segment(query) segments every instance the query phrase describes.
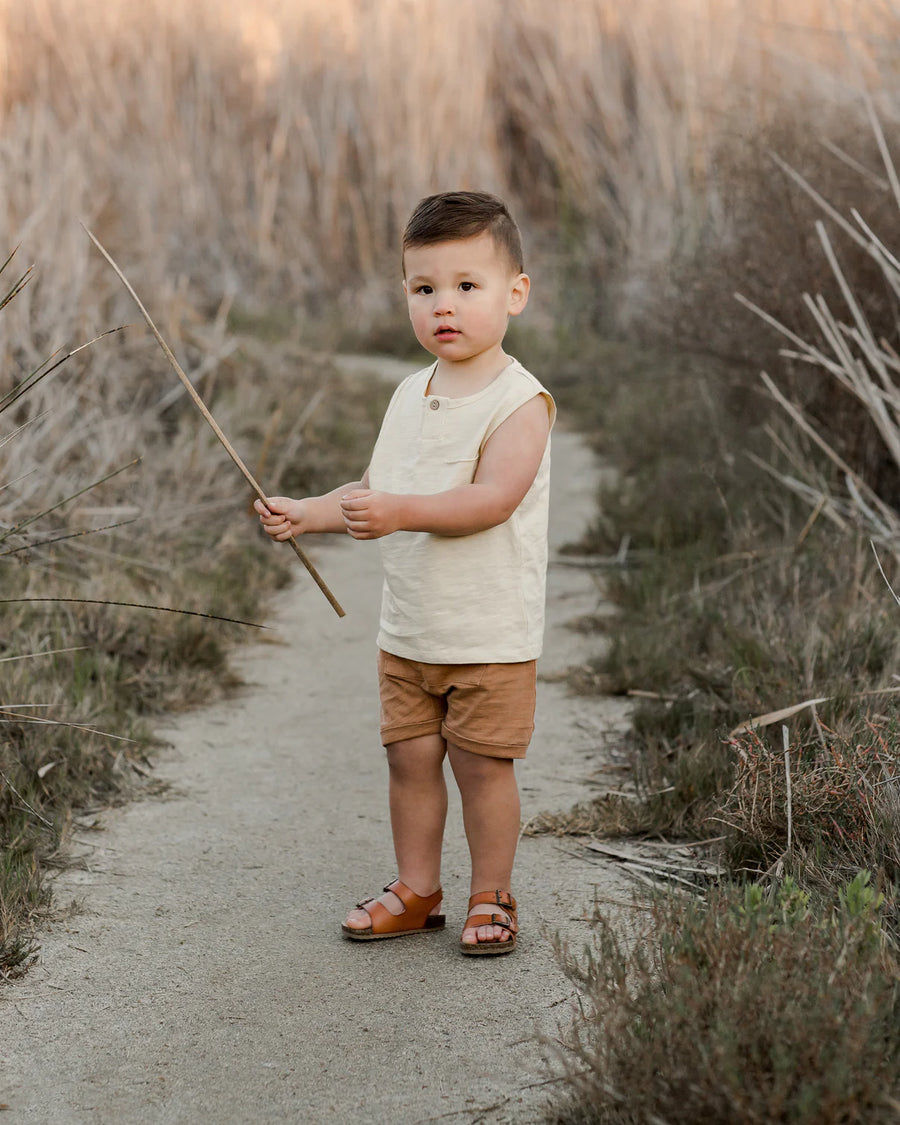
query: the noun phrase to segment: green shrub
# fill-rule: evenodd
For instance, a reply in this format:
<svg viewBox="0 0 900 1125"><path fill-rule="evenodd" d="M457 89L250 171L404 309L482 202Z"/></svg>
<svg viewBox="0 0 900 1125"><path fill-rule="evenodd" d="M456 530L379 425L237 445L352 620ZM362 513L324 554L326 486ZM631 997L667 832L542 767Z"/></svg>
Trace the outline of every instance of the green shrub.
<svg viewBox="0 0 900 1125"><path fill-rule="evenodd" d="M654 902L646 932L624 939L620 927L598 916L593 945L579 957L563 951L564 968L579 988L580 1008L562 1054L570 1097L547 1116L557 1125L869 1125L896 1120L900 1058L900 980L897 960L878 928L881 900L863 871L843 888L834 909L823 919L813 916L807 895L790 879L769 890L753 883L745 888L726 887L711 893L708 903L663 899Z"/></svg>

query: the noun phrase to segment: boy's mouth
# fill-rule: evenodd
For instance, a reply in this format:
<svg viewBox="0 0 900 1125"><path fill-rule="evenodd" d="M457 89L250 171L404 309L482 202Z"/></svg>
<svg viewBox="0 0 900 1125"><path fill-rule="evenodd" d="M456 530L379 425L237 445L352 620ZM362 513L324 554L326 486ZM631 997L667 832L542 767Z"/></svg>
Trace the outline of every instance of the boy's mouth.
<svg viewBox="0 0 900 1125"><path fill-rule="evenodd" d="M453 338L459 335L459 330L447 325L442 325L437 328L434 334L437 338L444 339L448 339Z"/></svg>

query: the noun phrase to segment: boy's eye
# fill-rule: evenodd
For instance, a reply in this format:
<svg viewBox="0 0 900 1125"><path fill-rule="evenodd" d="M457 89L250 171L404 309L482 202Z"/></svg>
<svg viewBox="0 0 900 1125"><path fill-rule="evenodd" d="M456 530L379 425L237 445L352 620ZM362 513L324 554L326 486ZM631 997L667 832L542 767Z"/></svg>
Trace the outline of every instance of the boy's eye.
<svg viewBox="0 0 900 1125"><path fill-rule="evenodd" d="M460 283L460 289L464 292L468 292L474 289L475 287L474 283L467 281Z"/></svg>
<svg viewBox="0 0 900 1125"><path fill-rule="evenodd" d="M415 288L415 292L419 294L430 295L433 291L431 285L421 285Z"/></svg>

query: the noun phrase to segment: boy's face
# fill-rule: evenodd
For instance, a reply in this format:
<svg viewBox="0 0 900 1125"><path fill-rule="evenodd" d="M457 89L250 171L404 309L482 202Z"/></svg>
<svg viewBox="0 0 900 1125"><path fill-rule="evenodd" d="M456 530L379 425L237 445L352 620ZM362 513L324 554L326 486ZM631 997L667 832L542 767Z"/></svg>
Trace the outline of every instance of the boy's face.
<svg viewBox="0 0 900 1125"><path fill-rule="evenodd" d="M497 247L492 236L486 232L473 237L406 249L404 256L405 279L403 283L411 322L418 340L426 350L440 359L453 363L474 359L483 354L498 351L506 331L508 316L520 314L528 300L529 277L514 271L506 254Z"/></svg>

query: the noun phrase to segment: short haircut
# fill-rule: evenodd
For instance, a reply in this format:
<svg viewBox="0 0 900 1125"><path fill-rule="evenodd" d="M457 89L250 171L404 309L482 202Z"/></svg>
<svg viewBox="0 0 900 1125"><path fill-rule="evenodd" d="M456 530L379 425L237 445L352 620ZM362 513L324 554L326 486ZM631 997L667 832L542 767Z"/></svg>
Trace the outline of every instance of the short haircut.
<svg viewBox="0 0 900 1125"><path fill-rule="evenodd" d="M506 254L514 272L523 273L524 261L520 231L503 200L489 193L465 191L435 194L422 199L415 208L403 233L402 250L426 246L445 241L461 240L487 233L491 235L497 247Z"/></svg>

